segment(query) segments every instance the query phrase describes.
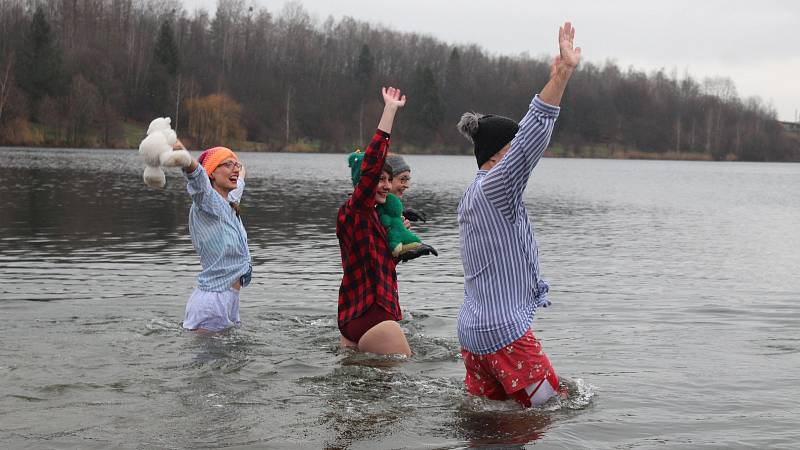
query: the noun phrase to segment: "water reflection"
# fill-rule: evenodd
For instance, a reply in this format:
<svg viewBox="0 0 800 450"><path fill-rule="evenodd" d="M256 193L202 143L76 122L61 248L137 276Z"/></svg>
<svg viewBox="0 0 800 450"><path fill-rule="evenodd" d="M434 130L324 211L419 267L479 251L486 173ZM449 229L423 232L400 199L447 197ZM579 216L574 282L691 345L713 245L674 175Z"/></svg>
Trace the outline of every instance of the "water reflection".
<svg viewBox="0 0 800 450"><path fill-rule="evenodd" d="M522 449L527 444L535 442L543 437L552 420L550 413L544 412L510 411L476 411L470 408L459 408L456 415L455 426L459 434L471 447L511 449L515 448Z"/></svg>
<svg viewBox="0 0 800 450"><path fill-rule="evenodd" d="M393 385L398 381L398 375L388 367L380 368L361 365L344 365L327 376L309 381L317 387L312 391L321 394L318 398L328 411L322 415L323 423L333 431L334 437L325 443L327 448L349 448L355 443L377 441L387 434L396 431L407 409L400 406L400 399ZM396 361L385 365L392 366Z"/></svg>

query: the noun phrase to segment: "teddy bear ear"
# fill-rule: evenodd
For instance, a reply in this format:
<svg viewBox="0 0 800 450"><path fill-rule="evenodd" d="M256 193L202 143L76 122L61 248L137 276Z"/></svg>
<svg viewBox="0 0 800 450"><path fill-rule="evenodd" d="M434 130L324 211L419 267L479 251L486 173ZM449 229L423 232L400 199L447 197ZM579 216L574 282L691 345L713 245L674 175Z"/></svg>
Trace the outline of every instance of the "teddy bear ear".
<svg viewBox="0 0 800 450"><path fill-rule="evenodd" d="M151 122L148 128L147 135L157 130L164 130L171 129L171 118L167 117L158 117Z"/></svg>
<svg viewBox="0 0 800 450"><path fill-rule="evenodd" d="M156 118L150 123L147 130L146 135L149 135L159 128L159 126L160 118Z"/></svg>

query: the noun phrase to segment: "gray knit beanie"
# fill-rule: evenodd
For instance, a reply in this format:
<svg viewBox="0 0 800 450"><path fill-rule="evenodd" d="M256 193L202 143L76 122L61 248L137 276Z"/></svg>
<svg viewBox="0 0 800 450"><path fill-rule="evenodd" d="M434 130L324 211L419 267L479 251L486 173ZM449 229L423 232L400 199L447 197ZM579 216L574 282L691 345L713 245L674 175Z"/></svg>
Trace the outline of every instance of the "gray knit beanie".
<svg viewBox="0 0 800 450"><path fill-rule="evenodd" d="M386 157L386 162L391 168L391 172L393 177L401 173L412 170L406 162L400 155L393 154Z"/></svg>

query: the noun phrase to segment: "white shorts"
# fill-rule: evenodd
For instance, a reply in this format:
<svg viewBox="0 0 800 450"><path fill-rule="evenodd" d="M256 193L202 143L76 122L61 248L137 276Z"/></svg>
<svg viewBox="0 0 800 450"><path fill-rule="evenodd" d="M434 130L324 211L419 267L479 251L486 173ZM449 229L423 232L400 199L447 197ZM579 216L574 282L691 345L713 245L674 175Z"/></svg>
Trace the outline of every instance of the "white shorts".
<svg viewBox="0 0 800 450"><path fill-rule="evenodd" d="M182 324L183 328L193 330L200 328L210 331L222 331L233 326L237 326L241 324L239 313L239 291L231 288L223 292L208 292L195 288L186 305L184 320Z"/></svg>

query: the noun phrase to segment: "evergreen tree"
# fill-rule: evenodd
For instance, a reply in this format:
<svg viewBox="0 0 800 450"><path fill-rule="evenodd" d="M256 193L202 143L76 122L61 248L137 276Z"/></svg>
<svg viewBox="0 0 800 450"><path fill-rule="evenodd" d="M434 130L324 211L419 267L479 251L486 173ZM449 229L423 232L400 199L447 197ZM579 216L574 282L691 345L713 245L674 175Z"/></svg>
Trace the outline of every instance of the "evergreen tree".
<svg viewBox="0 0 800 450"><path fill-rule="evenodd" d="M371 88L372 84L374 68L374 58L367 44L363 44L359 54L354 74L357 87L359 91L356 95L359 97L359 109L358 113L359 135L359 142L365 142L364 121L364 106L366 99L372 96Z"/></svg>
<svg viewBox="0 0 800 450"><path fill-rule="evenodd" d="M36 107L41 99L46 96L57 97L62 95L65 87L62 66L61 52L56 44L49 24L41 7L37 7L28 30L25 34L19 54L19 62L16 66L15 79L17 83L28 96L32 104L35 116Z"/></svg>
<svg viewBox="0 0 800 450"><path fill-rule="evenodd" d="M161 25L156 43L154 55L154 63L162 65L170 76L175 76L180 68L180 58L174 36L173 27L171 21L165 20Z"/></svg>
<svg viewBox="0 0 800 450"><path fill-rule="evenodd" d="M360 51L357 62L355 74L356 80L365 88L372 79L374 68L374 58L367 44L363 44Z"/></svg>
<svg viewBox="0 0 800 450"><path fill-rule="evenodd" d="M444 126L443 136L445 140L454 143L460 143L462 147L467 148L467 141L460 136L455 126L455 124L460 116L469 109L468 96L472 96L472 92L466 88L465 76L462 66L460 53L458 49L454 47L449 56L445 70L445 82L442 90L445 116L450 123L449 126Z"/></svg>
<svg viewBox="0 0 800 450"><path fill-rule="evenodd" d="M171 88L175 82L175 77L179 68L179 58L177 46L174 37L171 20L167 19L162 22L157 40L155 44L154 52L147 83L146 95L150 114L158 116L169 116L173 105L171 93Z"/></svg>
<svg viewBox="0 0 800 450"><path fill-rule="evenodd" d="M417 68L412 84L412 93L414 102L410 104L413 118L414 128L412 137L419 145L424 146L430 144L436 137L437 131L442 123L444 116L444 107L433 72L428 65L424 69Z"/></svg>

